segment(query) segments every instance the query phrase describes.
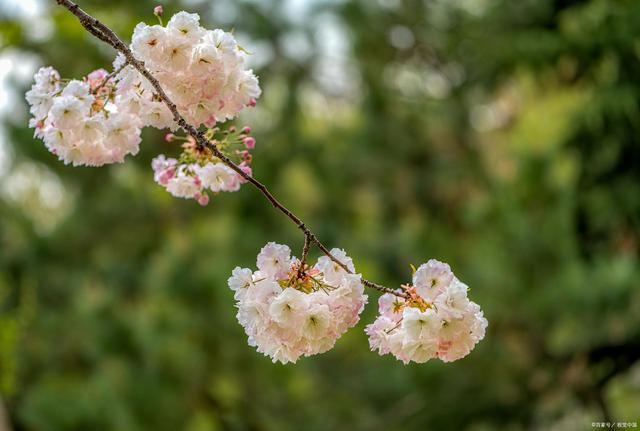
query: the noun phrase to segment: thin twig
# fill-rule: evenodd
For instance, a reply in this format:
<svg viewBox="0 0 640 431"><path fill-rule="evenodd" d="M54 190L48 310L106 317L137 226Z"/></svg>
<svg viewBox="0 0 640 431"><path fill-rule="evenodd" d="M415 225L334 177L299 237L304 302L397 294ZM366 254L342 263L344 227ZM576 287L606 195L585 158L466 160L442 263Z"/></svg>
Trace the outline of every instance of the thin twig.
<svg viewBox="0 0 640 431"><path fill-rule="evenodd" d="M109 80L119 73L124 67L128 65L128 64L125 60L125 63L121 65L117 68L107 75L105 77L101 83L92 90L92 94L97 94L101 88L102 88L107 84Z"/></svg>
<svg viewBox="0 0 640 431"><path fill-rule="evenodd" d="M302 252L298 269L298 278L302 278L303 277L307 267L306 260L308 256L309 251L311 242L309 237L305 232L304 237L304 243Z"/></svg>
<svg viewBox="0 0 640 431"><path fill-rule="evenodd" d="M166 105L172 113L174 121L186 132L193 137L199 146L208 148L213 154L245 180L259 190L272 205L290 219L305 235L305 240L316 245L321 252L342 268L349 273L353 273L344 263L337 259L306 225L300 218L278 201L265 185L246 173L236 164L221 152L214 143L210 142L205 136L203 132L187 122L179 112L175 103L171 101L159 82L149 71L145 66L143 61L136 59L129 47L108 27L84 11L76 4L70 0L55 0L59 5L63 6L76 16L84 28L98 38L110 45L125 56L126 62L133 67L146 78L153 87L158 96ZM384 293L390 293L400 297L409 298L405 292L389 288L362 278L362 283L366 286L380 291Z"/></svg>

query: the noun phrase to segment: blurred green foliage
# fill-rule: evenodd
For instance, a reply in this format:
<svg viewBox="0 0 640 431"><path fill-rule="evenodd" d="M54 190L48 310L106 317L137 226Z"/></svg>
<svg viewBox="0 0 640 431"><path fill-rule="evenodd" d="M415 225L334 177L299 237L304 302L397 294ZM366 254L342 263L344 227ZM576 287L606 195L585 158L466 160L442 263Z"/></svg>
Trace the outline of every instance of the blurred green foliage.
<svg viewBox="0 0 640 431"><path fill-rule="evenodd" d="M590 429L592 420L640 421L640 2L632 0L505 0L203 1L165 2L167 15L182 9L199 12L208 27L232 28L253 55L264 92L258 106L238 121L252 126L258 141L253 171L330 245L346 248L367 278L393 286L409 281L410 266L433 257L450 262L456 274L472 287L471 297L483 307L490 323L486 339L465 359L447 366L438 362L407 366L369 352L363 326L375 318L375 291L359 325L343 337L332 352L287 366L274 365L247 345L225 280L235 265L252 267L259 248L271 239L301 249L301 235L252 188L215 197L207 208L171 197L153 182L149 162L159 152L175 155L178 151L155 131L146 130L140 154L121 165L95 169L64 166L32 137L22 96L28 82L8 82L18 97L4 117L4 150L12 159L0 180L0 393L14 430L397 430ZM23 17L0 5L0 55L36 55L40 64L55 66L64 77L77 77L110 64L114 52L84 32L74 18L49 0L39 15ZM127 38L138 21L153 22L153 1L85 1L79 4Z"/></svg>

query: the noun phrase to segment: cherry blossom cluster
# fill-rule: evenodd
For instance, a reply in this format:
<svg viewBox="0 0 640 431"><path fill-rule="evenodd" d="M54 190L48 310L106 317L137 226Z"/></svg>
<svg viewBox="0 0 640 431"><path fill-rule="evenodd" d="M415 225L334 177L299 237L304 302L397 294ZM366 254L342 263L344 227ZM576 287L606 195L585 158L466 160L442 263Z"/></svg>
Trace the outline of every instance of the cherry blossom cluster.
<svg viewBox="0 0 640 431"><path fill-rule="evenodd" d="M66 164L94 166L100 166L107 163L122 162L127 154L137 154L139 147L141 122L136 114L123 106L117 106L113 99L115 89L112 82L107 82L107 72L101 69L94 71L82 80L63 81L56 70L50 67L40 68L35 77L35 82L26 95L33 117L28 124L35 129L35 136L43 140L47 148Z"/></svg>
<svg viewBox="0 0 640 431"><path fill-rule="evenodd" d="M171 133L166 135L166 140L171 142L181 140L185 141L182 146L183 151L179 159L171 158L161 155L153 159L152 166L154 173L154 180L175 197L197 200L203 206L209 202L208 191L216 194L220 192L234 192L239 190L241 184L247 181L242 176L214 156L208 148L199 147L191 136L181 137ZM236 162L238 167L246 174L252 176L251 166L252 156L250 152L255 146L255 139L250 136L250 127L245 127L238 131L234 126L222 132L218 127L207 130L206 136L224 154Z"/></svg>
<svg viewBox="0 0 640 431"><path fill-rule="evenodd" d="M177 106L179 113L191 124L197 127L203 124L210 128L219 122L234 118L245 107L254 105L261 92L257 79L251 70L245 69L245 52L238 44L232 34L219 29L207 30L199 26L199 16L182 11L174 15L166 26L140 23L135 27L130 48L136 59L144 61L145 66L160 83L169 97ZM123 104L135 106L144 123L159 128L170 128L174 131L177 126L170 111L164 103L156 97L152 86L133 66L125 64L125 57L120 55L114 63L114 69L122 69L118 75L118 96Z"/></svg>
<svg viewBox="0 0 640 431"><path fill-rule="evenodd" d="M359 274L355 274L353 263L343 250L333 248L332 255L347 266L352 273L346 271L327 256L321 256L312 268L293 256L288 246L270 242L262 248L257 257L257 271L236 267L228 281L229 287L235 292L234 297L237 302L237 318L248 336L249 345L256 347L258 351L281 363L296 362L299 357L322 353L332 348L339 337L349 328L356 324L367 300Z"/></svg>
<svg viewBox="0 0 640 431"><path fill-rule="evenodd" d="M379 298L379 315L373 324L368 325L365 331L368 335L371 349L376 350L382 355L390 353L405 364L411 362L423 363L436 357L447 363L465 357L484 336L488 323L478 305L467 298L468 287L457 279L447 264L433 259L422 265L413 273L413 286L403 286L408 294L408 299L385 294Z"/></svg>
<svg viewBox="0 0 640 431"><path fill-rule="evenodd" d="M207 125L206 138L247 175L252 175L250 150L256 145L249 128L223 130L216 124L235 117L245 106L253 106L261 91L253 71L245 69L245 53L231 34L218 29L206 30L199 25L199 15L180 11L170 19L167 26L138 24L133 33L131 50L136 59L144 61L145 66L160 83L183 117L195 127ZM149 81L145 78L119 54L114 61L112 75L101 69L93 72L82 80L62 80L58 72L49 67L40 69L35 76L35 83L26 95L33 117L29 124L36 129L35 136L43 140L48 149L66 163L76 165L99 166L109 163L122 162L127 154L136 154L139 148L141 128L148 126L176 131L177 127L173 114L157 94ZM153 160L154 179L176 197L194 199L204 206L209 202L209 193L237 191L245 180L242 176L205 148L196 144L193 138L167 134L167 141L184 141L182 154L176 159L160 155ZM156 7L155 13L159 18L162 11Z"/></svg>

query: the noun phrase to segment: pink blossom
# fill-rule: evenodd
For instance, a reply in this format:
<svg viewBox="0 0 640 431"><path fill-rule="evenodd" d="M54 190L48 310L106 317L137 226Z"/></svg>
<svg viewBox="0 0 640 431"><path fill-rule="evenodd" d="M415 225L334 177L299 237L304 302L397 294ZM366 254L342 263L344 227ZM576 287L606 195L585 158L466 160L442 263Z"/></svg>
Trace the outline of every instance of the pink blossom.
<svg viewBox="0 0 640 431"><path fill-rule="evenodd" d="M196 196L196 198L198 202L201 206L205 206L207 205L209 201L209 197L206 193L202 193L202 194Z"/></svg>
<svg viewBox="0 0 640 431"><path fill-rule="evenodd" d="M245 146L249 149L253 149L255 146L256 141L255 140L253 137L248 137L243 140Z"/></svg>

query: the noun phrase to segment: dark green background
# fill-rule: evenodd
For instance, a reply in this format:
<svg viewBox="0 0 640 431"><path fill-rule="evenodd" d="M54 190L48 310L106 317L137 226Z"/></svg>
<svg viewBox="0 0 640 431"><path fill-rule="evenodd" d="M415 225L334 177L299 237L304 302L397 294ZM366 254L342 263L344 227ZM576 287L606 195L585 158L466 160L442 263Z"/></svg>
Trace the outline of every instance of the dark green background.
<svg viewBox="0 0 640 431"><path fill-rule="evenodd" d="M25 80L9 79L1 97L16 96L4 116L5 147L13 155L0 180L0 394L14 430L452 430L591 429L592 421L609 420L631 422L640 420L640 1L600 0L316 1L302 8L279 1L166 2L167 15L183 9L200 12L207 27L231 28L260 64L257 70L264 93L257 106L237 123L252 125L257 139L253 171L330 246L345 247L365 277L393 287L410 280L410 267L434 257L450 263L490 321L486 338L467 358L447 366L438 361L408 366L370 352L362 329L375 318L377 293L372 291L360 324L345 335L331 352L286 366L274 365L247 345L226 280L235 265L254 267L257 252L268 240L289 244L298 254L303 242L299 232L252 188L214 197L206 208L174 198L153 182L150 160L160 152L175 156L179 151L156 130L145 130L140 153L123 164L98 168L72 168L57 161L26 127ZM19 18L10 4L0 7L0 55L36 54L39 64L55 66L64 77L79 77L110 63L115 53L84 32L72 16L47 0L40 18ZM152 1L85 1L79 3L127 39L138 21L154 22Z"/></svg>

